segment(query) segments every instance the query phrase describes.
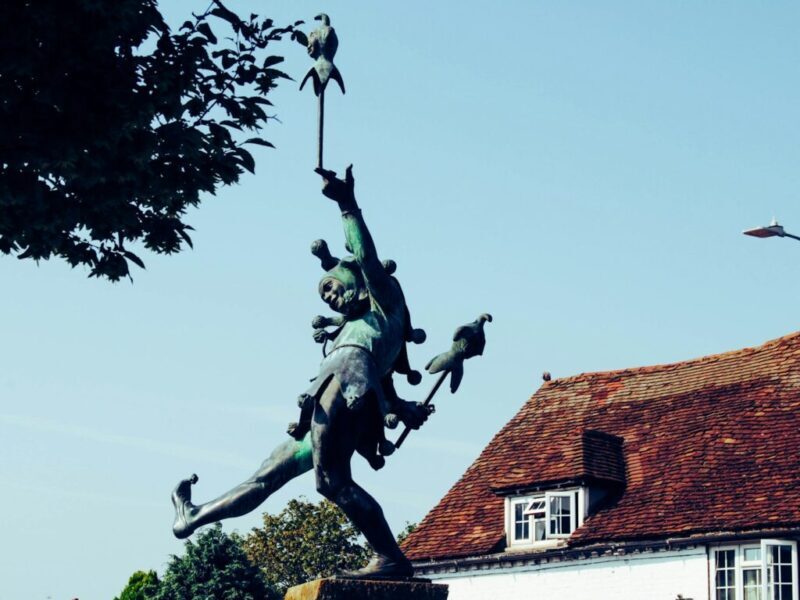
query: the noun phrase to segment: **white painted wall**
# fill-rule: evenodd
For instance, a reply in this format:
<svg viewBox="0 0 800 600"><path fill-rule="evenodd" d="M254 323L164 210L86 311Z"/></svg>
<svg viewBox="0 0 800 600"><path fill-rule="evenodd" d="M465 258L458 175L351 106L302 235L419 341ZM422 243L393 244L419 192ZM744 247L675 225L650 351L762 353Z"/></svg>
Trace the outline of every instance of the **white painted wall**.
<svg viewBox="0 0 800 600"><path fill-rule="evenodd" d="M680 593L685 599L708 600L708 564L705 547L675 551L666 551L567 561L549 564L445 574L425 574L438 583L447 583L450 589L449 600L675 600Z"/></svg>

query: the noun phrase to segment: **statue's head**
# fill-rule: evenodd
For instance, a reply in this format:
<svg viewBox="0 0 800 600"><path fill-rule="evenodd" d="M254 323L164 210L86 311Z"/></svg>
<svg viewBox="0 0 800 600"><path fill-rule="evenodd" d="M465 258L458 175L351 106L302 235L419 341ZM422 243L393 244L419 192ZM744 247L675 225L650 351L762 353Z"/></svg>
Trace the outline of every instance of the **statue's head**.
<svg viewBox="0 0 800 600"><path fill-rule="evenodd" d="M323 301L333 310L348 317L356 316L364 311L368 306L369 296L360 273L356 268L352 268L343 260L327 271L320 281L319 286L319 294Z"/></svg>

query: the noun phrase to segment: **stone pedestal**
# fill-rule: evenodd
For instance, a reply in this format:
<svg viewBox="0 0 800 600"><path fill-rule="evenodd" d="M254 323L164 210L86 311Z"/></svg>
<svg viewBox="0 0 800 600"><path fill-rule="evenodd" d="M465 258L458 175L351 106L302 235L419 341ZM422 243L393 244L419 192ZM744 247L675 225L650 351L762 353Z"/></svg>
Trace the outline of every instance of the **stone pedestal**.
<svg viewBox="0 0 800 600"><path fill-rule="evenodd" d="M448 595L448 586L440 584L433 584L425 580L396 581L374 580L320 579L290 588L285 595L285 600L446 600Z"/></svg>

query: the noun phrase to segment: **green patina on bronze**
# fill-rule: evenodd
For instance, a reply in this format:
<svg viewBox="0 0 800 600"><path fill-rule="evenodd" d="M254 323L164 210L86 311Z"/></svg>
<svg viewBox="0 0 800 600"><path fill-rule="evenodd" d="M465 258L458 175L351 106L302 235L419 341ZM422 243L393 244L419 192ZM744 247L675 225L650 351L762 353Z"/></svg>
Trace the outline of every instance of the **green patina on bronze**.
<svg viewBox="0 0 800 600"><path fill-rule="evenodd" d="M296 469L299 474L311 470L313 463L311 437L309 432L301 441L297 443L294 453L294 459L296 463Z"/></svg>

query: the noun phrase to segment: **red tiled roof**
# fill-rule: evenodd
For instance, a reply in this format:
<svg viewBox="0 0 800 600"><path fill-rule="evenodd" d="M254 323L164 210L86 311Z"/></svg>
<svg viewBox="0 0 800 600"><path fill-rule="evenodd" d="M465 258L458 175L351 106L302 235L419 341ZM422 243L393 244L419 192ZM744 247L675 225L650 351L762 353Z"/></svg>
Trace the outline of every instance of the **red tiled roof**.
<svg viewBox="0 0 800 600"><path fill-rule="evenodd" d="M492 440L472 465L404 543L403 548L412 560L476 556L498 551L504 541L503 500L493 490L534 485L543 482L613 474L619 468L610 445L594 441L597 459L586 461L586 431L599 431L622 438L626 486L618 501L589 517L568 541L571 546L780 527L800 527L800 332L755 347L674 364L580 375L545 383Z"/></svg>

